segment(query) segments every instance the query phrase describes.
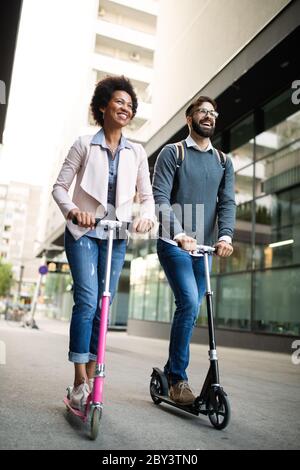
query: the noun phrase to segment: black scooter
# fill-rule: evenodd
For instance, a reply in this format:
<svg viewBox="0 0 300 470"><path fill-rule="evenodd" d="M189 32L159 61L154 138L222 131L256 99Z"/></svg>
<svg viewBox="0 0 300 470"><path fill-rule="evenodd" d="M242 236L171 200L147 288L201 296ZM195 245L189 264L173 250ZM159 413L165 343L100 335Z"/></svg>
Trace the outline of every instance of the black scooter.
<svg viewBox="0 0 300 470"><path fill-rule="evenodd" d="M210 345L209 356L210 366L200 394L191 405L183 405L176 403L169 398L168 391L169 390L167 378L163 371L156 367L152 371L150 385L150 394L154 404L158 405L163 402L197 416L201 414L207 415L211 423L216 429L221 430L227 426L230 420L230 404L226 393L220 385L219 376L218 360L217 356L213 318L212 293L211 289L208 256L213 254L215 250L212 246L198 245L196 253L192 253L196 256L204 256L206 283L206 295L209 337L209 347Z"/></svg>

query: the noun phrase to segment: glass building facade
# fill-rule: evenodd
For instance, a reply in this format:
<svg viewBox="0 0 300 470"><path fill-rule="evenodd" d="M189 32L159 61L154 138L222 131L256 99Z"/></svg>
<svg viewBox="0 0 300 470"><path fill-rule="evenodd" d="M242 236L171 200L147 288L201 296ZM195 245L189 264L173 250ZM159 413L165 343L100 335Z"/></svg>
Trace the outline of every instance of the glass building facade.
<svg viewBox="0 0 300 470"><path fill-rule="evenodd" d="M296 336L300 335L300 315L298 310L300 302L299 282L300 278L300 107L292 103L291 95L293 90L289 88L284 90L244 116L237 122L216 134L213 143L215 147L224 149L232 159L236 176L236 192L237 214L233 256L226 259L214 258L212 276L212 286L214 293L215 319L217 328L243 331ZM146 242L136 241L133 246L133 259L131 263L129 313L130 319L160 322L170 322L175 309L174 299L156 255L156 240ZM197 325L206 325L206 309L203 301Z"/></svg>

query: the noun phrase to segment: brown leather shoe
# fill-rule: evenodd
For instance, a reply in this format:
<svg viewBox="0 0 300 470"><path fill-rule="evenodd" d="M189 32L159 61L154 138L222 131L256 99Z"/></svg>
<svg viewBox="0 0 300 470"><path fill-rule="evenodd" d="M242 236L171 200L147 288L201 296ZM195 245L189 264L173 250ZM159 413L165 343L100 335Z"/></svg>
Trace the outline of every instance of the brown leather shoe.
<svg viewBox="0 0 300 470"><path fill-rule="evenodd" d="M179 404L186 405L190 405L195 401L196 397L193 393L187 381L180 381L170 386L169 393L170 398L175 402Z"/></svg>

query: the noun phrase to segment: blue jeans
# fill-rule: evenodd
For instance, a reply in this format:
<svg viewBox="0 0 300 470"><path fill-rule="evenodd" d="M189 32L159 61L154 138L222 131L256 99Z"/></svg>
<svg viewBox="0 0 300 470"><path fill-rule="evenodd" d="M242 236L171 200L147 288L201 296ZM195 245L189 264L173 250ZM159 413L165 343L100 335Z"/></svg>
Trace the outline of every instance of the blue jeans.
<svg viewBox="0 0 300 470"><path fill-rule="evenodd" d="M162 240L158 238L157 247L157 251L160 262L163 268L175 298L176 309L174 315L171 329L169 349L169 357L164 369L165 373L168 377L170 385L182 380L188 381L186 372L189 362L189 347L194 325L197 319L201 302L206 290L204 263L204 257L192 257L188 252L183 250L176 246ZM211 267L211 256L210 259L209 257Z"/></svg>
<svg viewBox="0 0 300 470"><path fill-rule="evenodd" d="M107 247L107 240L102 240L85 235L76 241L66 227L65 236L65 250L73 278L74 300L70 329L69 360L76 363L88 363L91 359L96 361L100 321L100 315L101 299L104 288L105 276L105 267ZM110 281L111 303L113 299L124 262L126 250L126 240L114 240L113 243L111 273Z"/></svg>

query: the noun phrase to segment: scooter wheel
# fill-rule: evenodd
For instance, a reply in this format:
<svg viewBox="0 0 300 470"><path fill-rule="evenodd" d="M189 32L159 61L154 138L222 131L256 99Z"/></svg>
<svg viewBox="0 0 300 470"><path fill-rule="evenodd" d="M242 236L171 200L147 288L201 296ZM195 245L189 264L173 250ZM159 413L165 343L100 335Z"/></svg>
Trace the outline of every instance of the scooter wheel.
<svg viewBox="0 0 300 470"><path fill-rule="evenodd" d="M161 403L161 399L158 398L157 395L163 395L164 390L162 381L161 377L157 374L153 374L151 377L150 386L150 394L153 401L155 405L159 405Z"/></svg>
<svg viewBox="0 0 300 470"><path fill-rule="evenodd" d="M91 439L94 440L96 439L98 435L102 411L101 409L96 407L92 410L91 423Z"/></svg>
<svg viewBox="0 0 300 470"><path fill-rule="evenodd" d="M225 428L229 424L231 412L230 409L230 404L226 394L223 390L218 389L211 392L210 397L208 401L207 406L208 416L211 423L216 429L221 430Z"/></svg>

